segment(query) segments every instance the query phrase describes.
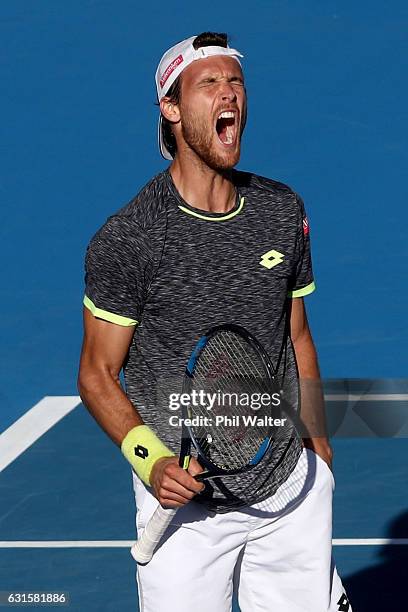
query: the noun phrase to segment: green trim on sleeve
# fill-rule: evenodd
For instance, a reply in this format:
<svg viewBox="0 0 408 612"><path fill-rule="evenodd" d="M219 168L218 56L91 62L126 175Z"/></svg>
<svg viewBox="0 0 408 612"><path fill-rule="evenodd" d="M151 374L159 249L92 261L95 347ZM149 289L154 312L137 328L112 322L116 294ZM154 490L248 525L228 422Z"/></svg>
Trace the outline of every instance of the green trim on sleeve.
<svg viewBox="0 0 408 612"><path fill-rule="evenodd" d="M291 291L288 292L288 297L293 298L303 297L310 294L316 289L314 281L308 285L300 289Z"/></svg>
<svg viewBox="0 0 408 612"><path fill-rule="evenodd" d="M96 307L94 303L85 295L83 302L84 306L89 309L92 314L96 317L118 325L124 326L126 327L138 325L138 321L120 315L114 314Z"/></svg>
<svg viewBox="0 0 408 612"><path fill-rule="evenodd" d="M236 210L232 212L222 216L213 217L198 213L187 208L181 205L177 206L180 210L192 216L203 220L210 221L225 221L230 219L234 217L241 212L244 205L244 197L241 197L239 206Z"/></svg>

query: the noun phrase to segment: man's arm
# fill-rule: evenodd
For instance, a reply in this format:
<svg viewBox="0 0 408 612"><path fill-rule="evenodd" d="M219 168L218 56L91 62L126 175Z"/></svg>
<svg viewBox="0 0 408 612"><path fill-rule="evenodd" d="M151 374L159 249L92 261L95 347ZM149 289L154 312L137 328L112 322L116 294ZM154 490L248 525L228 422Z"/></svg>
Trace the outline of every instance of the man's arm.
<svg viewBox="0 0 408 612"><path fill-rule="evenodd" d="M120 446L125 437L131 429L143 424L141 416L127 397L120 384L119 374L131 344L135 327L123 327L95 317L84 307L84 337L78 379L78 389L84 404L98 423L116 444ZM203 485L191 477L202 470L196 461L191 461L189 474L180 468L176 457L165 457L155 462L151 471L150 482L156 496L162 505L177 507L187 503L198 492L202 490Z"/></svg>
<svg viewBox="0 0 408 612"><path fill-rule="evenodd" d="M84 307L84 336L80 362L78 381L78 387L82 400L89 411L99 424L115 443L120 446L122 441L130 429L143 423L142 419L124 392L120 383L119 374L133 338L134 327L125 327L94 317L88 309Z"/></svg>
<svg viewBox="0 0 408 612"><path fill-rule="evenodd" d="M301 396L301 420L312 433L310 438L303 438L304 445L313 450L331 467L333 453L326 432L326 426L324 400L316 351L310 331L304 305L303 298L293 298L290 319L290 333L294 348L299 372Z"/></svg>

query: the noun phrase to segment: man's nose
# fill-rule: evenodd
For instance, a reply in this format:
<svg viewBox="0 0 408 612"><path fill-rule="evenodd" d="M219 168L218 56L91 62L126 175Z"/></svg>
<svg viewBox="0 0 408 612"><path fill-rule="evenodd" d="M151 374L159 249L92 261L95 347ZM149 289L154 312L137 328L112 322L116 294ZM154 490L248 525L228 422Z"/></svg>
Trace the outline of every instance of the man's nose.
<svg viewBox="0 0 408 612"><path fill-rule="evenodd" d="M236 101L237 97L234 87L229 83L222 83L221 88L221 95L223 100L234 101Z"/></svg>

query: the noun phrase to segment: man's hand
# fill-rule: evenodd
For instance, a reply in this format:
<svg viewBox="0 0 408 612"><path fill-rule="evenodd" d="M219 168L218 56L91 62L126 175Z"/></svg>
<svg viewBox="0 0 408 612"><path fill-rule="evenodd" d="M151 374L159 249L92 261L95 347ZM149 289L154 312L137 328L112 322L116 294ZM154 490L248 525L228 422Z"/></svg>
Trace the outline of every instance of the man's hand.
<svg viewBox="0 0 408 612"><path fill-rule="evenodd" d="M303 438L303 445L307 448L311 449L323 459L328 465L332 471L333 452L329 442L327 438Z"/></svg>
<svg viewBox="0 0 408 612"><path fill-rule="evenodd" d="M153 466L150 477L150 482L155 496L163 507L174 508L178 508L189 502L198 493L204 489L204 484L195 480L194 476L202 472L203 469L195 458L191 458L189 467L187 471L181 468L178 463L178 457L166 457L156 461Z"/></svg>

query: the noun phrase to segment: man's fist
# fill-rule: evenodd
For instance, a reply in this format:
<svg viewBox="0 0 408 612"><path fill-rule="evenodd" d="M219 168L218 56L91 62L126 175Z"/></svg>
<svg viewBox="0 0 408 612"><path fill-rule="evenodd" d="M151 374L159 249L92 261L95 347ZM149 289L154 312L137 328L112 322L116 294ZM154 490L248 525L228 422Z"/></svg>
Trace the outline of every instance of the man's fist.
<svg viewBox="0 0 408 612"><path fill-rule="evenodd" d="M150 477L150 483L153 489L154 494L163 507L173 508L177 508L182 506L189 502L195 495L204 489L204 484L196 481L194 476L202 472L202 468L195 458L191 458L188 472L180 467L178 457L164 457L156 461L153 466Z"/></svg>

